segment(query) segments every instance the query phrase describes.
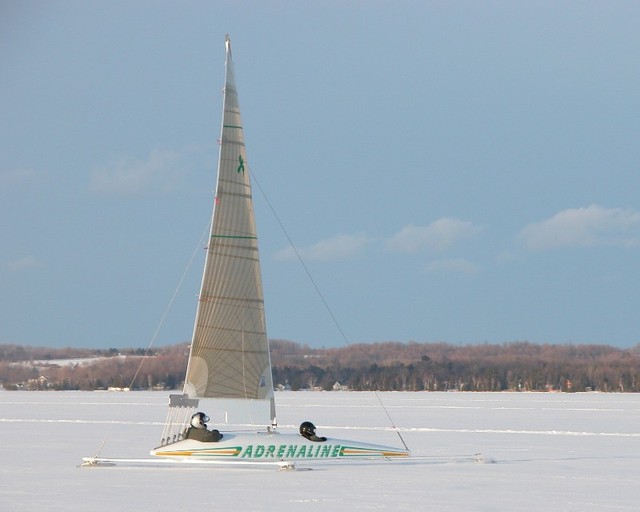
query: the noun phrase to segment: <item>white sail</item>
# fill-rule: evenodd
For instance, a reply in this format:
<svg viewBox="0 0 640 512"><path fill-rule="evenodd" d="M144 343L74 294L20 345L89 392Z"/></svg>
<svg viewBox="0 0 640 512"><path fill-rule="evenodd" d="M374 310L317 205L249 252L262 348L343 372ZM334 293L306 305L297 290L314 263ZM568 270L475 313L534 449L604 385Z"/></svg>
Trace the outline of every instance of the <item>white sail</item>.
<svg viewBox="0 0 640 512"><path fill-rule="evenodd" d="M214 422L245 423L275 425L275 408L269 349L266 329L257 235L253 209L249 167L245 146L229 38L226 38L226 71L217 183L210 237L202 280L184 388L182 396L173 396L171 404L189 408L181 416L180 422L187 418L194 407L202 409L206 406L197 399L215 399L206 403L208 414Z"/></svg>

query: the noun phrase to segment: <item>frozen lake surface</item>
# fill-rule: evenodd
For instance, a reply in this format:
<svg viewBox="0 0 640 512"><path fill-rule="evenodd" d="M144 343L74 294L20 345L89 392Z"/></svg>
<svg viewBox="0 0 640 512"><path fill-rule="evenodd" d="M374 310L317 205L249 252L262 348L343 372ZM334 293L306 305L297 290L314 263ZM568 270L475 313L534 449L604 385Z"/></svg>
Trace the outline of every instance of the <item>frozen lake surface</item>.
<svg viewBox="0 0 640 512"><path fill-rule="evenodd" d="M481 393L380 393L381 398L416 459L395 463L317 465L312 471L279 472L272 468L184 467L77 467L83 456L94 455L104 440L103 457L146 457L150 448L157 446L166 413L167 393L155 392L0 392L0 510L4 512L41 511L215 511L219 510L252 511L434 510L441 511L639 511L640 504L640 396L631 394ZM276 392L279 425L282 431L294 431L303 419L315 422L319 434L401 447L401 442L373 393L345 392ZM482 453L485 462L475 462L475 453Z"/></svg>

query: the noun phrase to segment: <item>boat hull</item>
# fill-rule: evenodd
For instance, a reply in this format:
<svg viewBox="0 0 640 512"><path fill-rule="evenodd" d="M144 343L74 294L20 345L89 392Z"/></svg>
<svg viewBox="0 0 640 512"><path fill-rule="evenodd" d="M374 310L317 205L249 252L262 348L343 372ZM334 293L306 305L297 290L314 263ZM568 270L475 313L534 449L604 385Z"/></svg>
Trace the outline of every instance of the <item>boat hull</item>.
<svg viewBox="0 0 640 512"><path fill-rule="evenodd" d="M224 432L221 440L217 442L203 442L187 439L152 449L151 455L176 459L220 460L254 462L267 462L340 459L387 458L408 457L411 453L404 449L340 439L330 438L323 442L313 442L295 434L283 434L275 432L240 433Z"/></svg>

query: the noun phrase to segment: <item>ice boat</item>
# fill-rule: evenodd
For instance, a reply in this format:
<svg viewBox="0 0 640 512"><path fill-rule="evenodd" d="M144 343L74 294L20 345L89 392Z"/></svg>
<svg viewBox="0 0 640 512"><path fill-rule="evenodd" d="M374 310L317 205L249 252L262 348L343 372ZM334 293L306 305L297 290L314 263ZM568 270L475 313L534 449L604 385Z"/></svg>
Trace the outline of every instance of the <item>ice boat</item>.
<svg viewBox="0 0 640 512"><path fill-rule="evenodd" d="M250 175L234 73L230 40L228 35L225 42L226 49L224 97L216 189L210 233L183 392L170 396L167 420L159 445L151 451L152 456L183 460L274 462L303 460L408 457L409 450L348 440L278 432L270 356L266 329L257 234L255 224ZM189 438L187 433L192 416L200 411L211 416L213 425L223 430L221 439L214 442L204 442ZM220 425L264 425L262 431L224 431Z"/></svg>

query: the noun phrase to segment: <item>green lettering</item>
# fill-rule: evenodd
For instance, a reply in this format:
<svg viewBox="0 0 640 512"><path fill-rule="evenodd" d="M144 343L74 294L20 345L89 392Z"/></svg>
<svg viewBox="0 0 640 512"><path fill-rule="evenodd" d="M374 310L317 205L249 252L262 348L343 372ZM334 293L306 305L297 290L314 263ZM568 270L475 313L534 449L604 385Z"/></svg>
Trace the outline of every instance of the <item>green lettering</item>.
<svg viewBox="0 0 640 512"><path fill-rule="evenodd" d="M330 456L332 457L336 457L339 456L340 450L340 445L334 445L333 449Z"/></svg>
<svg viewBox="0 0 640 512"><path fill-rule="evenodd" d="M245 449L241 456L241 458L250 457L252 457L253 447L252 445L248 445Z"/></svg>
<svg viewBox="0 0 640 512"><path fill-rule="evenodd" d="M306 455L306 445L301 445L299 450L296 455L296 458L301 457L305 457Z"/></svg>
<svg viewBox="0 0 640 512"><path fill-rule="evenodd" d="M275 447L276 449L275 445L269 445L264 455L264 457L274 457Z"/></svg>
<svg viewBox="0 0 640 512"><path fill-rule="evenodd" d="M283 444L284 445L280 445L277 452L277 457L281 458L282 456L283 458L287 446Z"/></svg>
<svg viewBox="0 0 640 512"><path fill-rule="evenodd" d="M295 454L297 446L295 445L289 445L288 448L287 452L286 457L295 457Z"/></svg>
<svg viewBox="0 0 640 512"><path fill-rule="evenodd" d="M265 446L263 445L258 445L256 448L256 449L255 453L253 457L255 458L259 458L262 457L265 451Z"/></svg>
<svg viewBox="0 0 640 512"><path fill-rule="evenodd" d="M331 448L331 445L324 445L323 447L322 445L322 450L321 457L329 457L330 452Z"/></svg>

